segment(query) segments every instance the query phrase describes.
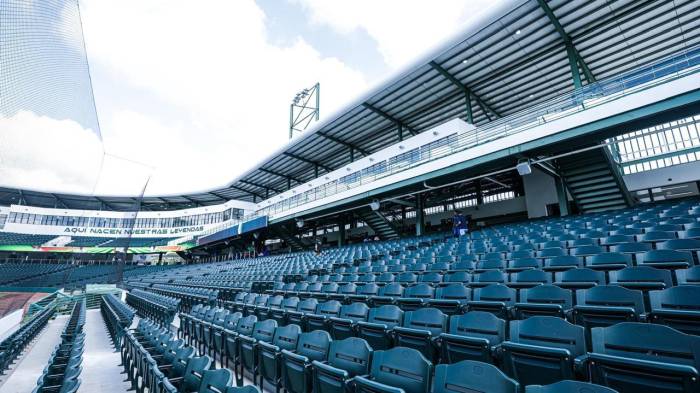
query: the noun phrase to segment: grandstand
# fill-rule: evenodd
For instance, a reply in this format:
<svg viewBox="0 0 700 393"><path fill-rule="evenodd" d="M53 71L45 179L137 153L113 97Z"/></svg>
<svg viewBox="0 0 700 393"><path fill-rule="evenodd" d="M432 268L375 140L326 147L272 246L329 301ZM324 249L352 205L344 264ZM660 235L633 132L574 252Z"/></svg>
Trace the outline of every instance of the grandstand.
<svg viewBox="0 0 700 393"><path fill-rule="evenodd" d="M426 56L312 128L224 187L207 192L170 196L121 196L77 195L0 187L0 392L164 392L285 393L614 392L700 392L700 2L522 0L505 3ZM74 97L50 108L60 112L93 98ZM0 13L0 22L18 17L19 13ZM92 108L80 113L92 124Z"/></svg>

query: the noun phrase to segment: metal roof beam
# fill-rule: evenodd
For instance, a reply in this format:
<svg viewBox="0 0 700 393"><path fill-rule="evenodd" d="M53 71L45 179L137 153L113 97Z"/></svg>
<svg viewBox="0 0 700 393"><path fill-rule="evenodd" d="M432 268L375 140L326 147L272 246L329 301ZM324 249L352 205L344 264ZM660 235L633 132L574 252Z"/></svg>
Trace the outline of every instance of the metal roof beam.
<svg viewBox="0 0 700 393"><path fill-rule="evenodd" d="M278 172L263 168L258 168L259 171L266 173L284 178L292 180L300 184L303 184L304 182L298 178Z"/></svg>
<svg viewBox="0 0 700 393"><path fill-rule="evenodd" d="M248 194L262 199L264 200L264 197L261 195L252 191L247 190L243 188L233 185L231 185L230 188L232 188Z"/></svg>
<svg viewBox="0 0 700 393"><path fill-rule="evenodd" d="M269 186L266 186L258 183L252 182L245 180L240 180L240 182L246 184L257 187L265 189L268 189L275 192L276 193L280 193L282 192L278 190Z"/></svg>
<svg viewBox="0 0 700 393"><path fill-rule="evenodd" d="M336 143L350 148L366 156L371 155L368 151L361 148L351 143L347 142L344 141L320 131L319 130L318 134L327 139Z"/></svg>
<svg viewBox="0 0 700 393"><path fill-rule="evenodd" d="M488 105L477 95L467 86L465 85L436 62L432 61L428 63L431 67L437 71L444 77L452 83L463 91L468 98L473 97L482 110L486 115L490 119L491 119L488 113L489 111L497 117L501 117L501 115Z"/></svg>
<svg viewBox="0 0 700 393"><path fill-rule="evenodd" d="M283 154L287 156L303 162L318 166L319 167L327 171L328 172L332 172L332 169L315 161L305 158L296 154L287 152L283 152Z"/></svg>
<svg viewBox="0 0 700 393"><path fill-rule="evenodd" d="M229 198L221 195L213 191L211 191L207 193L211 195L212 195L224 201L225 202L229 200Z"/></svg>
<svg viewBox="0 0 700 393"><path fill-rule="evenodd" d="M570 55L581 68L588 82L592 83L596 81L594 76L578 51L573 44L570 36L566 32L554 13L547 3L547 0L537 0L540 7L545 13L567 47L567 51ZM574 66L572 64L572 72L578 74L578 67L574 71Z"/></svg>
<svg viewBox="0 0 700 393"><path fill-rule="evenodd" d="M50 195L54 198L55 202L55 207L58 207L59 203L63 208L69 209L69 208L63 200L55 194L51 193L48 195Z"/></svg>
<svg viewBox="0 0 700 393"><path fill-rule="evenodd" d="M419 133L400 120L392 116L378 108L377 108L370 104L366 102L362 104L365 108L369 109L375 113L394 123L398 126L409 131L412 135L416 135Z"/></svg>
<svg viewBox="0 0 700 393"><path fill-rule="evenodd" d="M202 203L196 200L184 195L181 196L181 197L195 204L196 207L200 207L203 206Z"/></svg>

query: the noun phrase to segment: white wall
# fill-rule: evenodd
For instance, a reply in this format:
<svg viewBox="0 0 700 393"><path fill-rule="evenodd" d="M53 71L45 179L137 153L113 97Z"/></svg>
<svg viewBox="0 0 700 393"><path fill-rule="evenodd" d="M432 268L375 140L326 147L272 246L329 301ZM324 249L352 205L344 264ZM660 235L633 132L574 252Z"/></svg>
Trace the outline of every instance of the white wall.
<svg viewBox="0 0 700 393"><path fill-rule="evenodd" d="M534 218L547 216L547 210L546 206L558 202L555 182L553 178L549 175L537 168L533 167L531 174L522 177L526 201L526 207L529 218Z"/></svg>
<svg viewBox="0 0 700 393"><path fill-rule="evenodd" d="M700 161L694 162L667 167L623 176L623 178L628 190L633 191L688 182L696 181L700 180Z"/></svg>

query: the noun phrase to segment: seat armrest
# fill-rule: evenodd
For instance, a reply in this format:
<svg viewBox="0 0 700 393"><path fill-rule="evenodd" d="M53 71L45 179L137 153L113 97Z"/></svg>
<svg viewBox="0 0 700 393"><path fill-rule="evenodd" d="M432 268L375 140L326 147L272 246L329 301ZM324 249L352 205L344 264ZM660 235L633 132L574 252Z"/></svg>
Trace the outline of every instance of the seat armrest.
<svg viewBox="0 0 700 393"><path fill-rule="evenodd" d="M428 338L432 338L432 334L431 332L427 330L410 328L404 327L395 327L392 331L396 334L402 334L414 336L418 336Z"/></svg>
<svg viewBox="0 0 700 393"><path fill-rule="evenodd" d="M391 393L406 393L403 389L383 384L369 379L365 377L358 376L352 379L355 385L360 385L364 386L370 390L378 392ZM357 391L357 389L354 390Z"/></svg>
<svg viewBox="0 0 700 393"><path fill-rule="evenodd" d="M282 349L281 354L285 359L290 360L299 364L302 364L306 366L310 366L310 362L308 358L308 357L296 354L296 353L287 350L283 350Z"/></svg>
<svg viewBox="0 0 700 393"><path fill-rule="evenodd" d="M315 372L319 371L325 374L330 375L338 379L342 380L346 380L349 378L349 374L347 371L337 368L331 366L323 362L313 360L311 364L315 371Z"/></svg>
<svg viewBox="0 0 700 393"><path fill-rule="evenodd" d="M570 352L566 349L561 348L545 347L534 345L525 344L506 341L501 344L504 351L508 350L512 351L516 351L521 350L540 355L562 358L568 358L573 362L574 360Z"/></svg>

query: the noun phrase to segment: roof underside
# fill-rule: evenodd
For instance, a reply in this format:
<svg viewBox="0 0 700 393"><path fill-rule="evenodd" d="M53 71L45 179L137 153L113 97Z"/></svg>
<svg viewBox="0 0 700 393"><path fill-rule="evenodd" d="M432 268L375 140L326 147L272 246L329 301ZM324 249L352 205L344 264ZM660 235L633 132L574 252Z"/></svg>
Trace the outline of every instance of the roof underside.
<svg viewBox="0 0 700 393"><path fill-rule="evenodd" d="M215 204L231 199L260 201L348 164L351 160L373 153L400 141L400 128L403 138L422 132L453 118L468 120L466 95L470 97L473 121L477 126L520 111L575 89L567 49L573 51L583 84L617 75L651 63L663 57L700 43L700 2L691 0L665 1L606 1L528 0L519 2L507 13L457 42L428 61L392 80L346 111L307 132L287 148L236 180L228 187L208 192L178 196L144 198L141 208L145 210L167 210ZM0 204L24 202L29 205L85 209L134 210L137 198L75 196L0 189Z"/></svg>

